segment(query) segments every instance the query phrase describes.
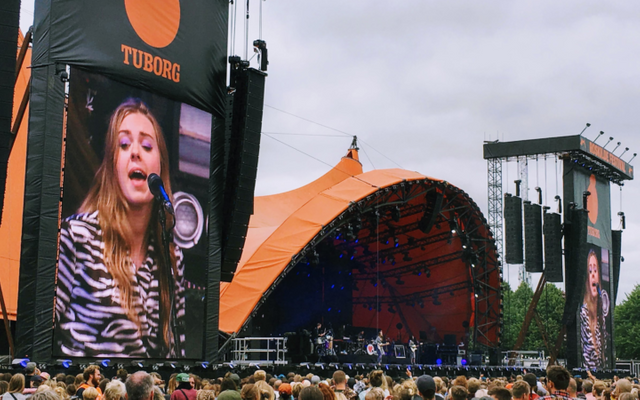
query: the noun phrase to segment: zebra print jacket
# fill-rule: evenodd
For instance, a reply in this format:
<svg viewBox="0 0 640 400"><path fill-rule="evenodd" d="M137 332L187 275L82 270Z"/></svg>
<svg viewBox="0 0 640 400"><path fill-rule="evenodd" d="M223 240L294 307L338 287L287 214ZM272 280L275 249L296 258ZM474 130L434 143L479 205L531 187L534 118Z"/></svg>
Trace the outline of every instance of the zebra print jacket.
<svg viewBox="0 0 640 400"><path fill-rule="evenodd" d="M164 344L160 316L160 286L158 278L158 267L155 260L162 255L156 253L153 240L149 243L146 258L142 266L136 269L132 264L133 307L138 317L138 323L130 320L121 304L121 294L104 262L104 242L97 212L73 215L64 220L61 225L55 313L54 351L59 350L61 355L81 357L141 357L160 358L184 356L184 349L181 355L177 355ZM174 298L177 326L182 327L185 314L185 297L183 257L181 250L176 245L177 273L175 277ZM184 333L178 333L179 341L184 342Z"/></svg>

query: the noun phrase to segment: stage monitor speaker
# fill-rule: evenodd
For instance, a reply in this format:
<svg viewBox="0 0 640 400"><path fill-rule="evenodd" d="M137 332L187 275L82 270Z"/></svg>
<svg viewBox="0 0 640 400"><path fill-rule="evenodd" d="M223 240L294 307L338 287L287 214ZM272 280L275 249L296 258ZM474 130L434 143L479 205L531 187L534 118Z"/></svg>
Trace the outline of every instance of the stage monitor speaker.
<svg viewBox="0 0 640 400"><path fill-rule="evenodd" d="M259 152L263 110L265 81L266 74L252 68L240 71L236 76L236 91L234 101L226 176L225 197L223 210L225 217L223 229L223 246L221 274L221 280L228 282L232 280L244 246L250 216L253 214L253 204Z"/></svg>
<svg viewBox="0 0 640 400"><path fill-rule="evenodd" d="M506 194L504 200L504 215L505 237L505 262L512 264L523 264L523 236L522 229L523 225L522 220L522 198Z"/></svg>
<svg viewBox="0 0 640 400"><path fill-rule="evenodd" d="M427 344L421 346L421 349L419 357L417 361L421 364L434 365L436 364L437 356L437 348L435 344Z"/></svg>
<svg viewBox="0 0 640 400"><path fill-rule="evenodd" d="M613 230L612 233L612 258L611 262L612 270L612 277L611 279L613 295L612 304L616 304L617 295L618 293L619 281L621 262L621 240L622 230Z"/></svg>
<svg viewBox="0 0 640 400"><path fill-rule="evenodd" d="M562 265L562 237L561 216L556 213L545 213L543 218L544 222L543 230L544 232L544 241L545 277L548 282L563 282Z"/></svg>
<svg viewBox="0 0 640 400"><path fill-rule="evenodd" d="M483 365L484 353L480 351L472 351L469 356L469 365L476 366Z"/></svg>
<svg viewBox="0 0 640 400"><path fill-rule="evenodd" d="M20 5L20 1L10 0L0 1L0 222L1 224L2 218L7 176L7 170L10 151L13 140L11 129L14 91L16 71L16 61Z"/></svg>
<svg viewBox="0 0 640 400"><path fill-rule="evenodd" d="M542 235L542 207L538 204L533 204L528 201L524 201L524 227L525 261L525 268L527 272L543 272L543 258Z"/></svg>

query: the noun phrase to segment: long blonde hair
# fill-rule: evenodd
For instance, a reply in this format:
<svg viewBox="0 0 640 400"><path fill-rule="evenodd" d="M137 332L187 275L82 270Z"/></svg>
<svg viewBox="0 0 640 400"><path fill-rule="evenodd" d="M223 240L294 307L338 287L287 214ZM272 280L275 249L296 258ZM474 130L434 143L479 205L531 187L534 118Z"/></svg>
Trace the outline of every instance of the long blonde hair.
<svg viewBox="0 0 640 400"><path fill-rule="evenodd" d="M132 239L132 231L128 218L129 205L120 187L117 176L118 136L121 124L128 115L136 113L144 115L152 124L156 134L156 139L161 161L161 177L168 195L172 196L170 181L168 151L160 125L145 104L139 99L131 98L126 100L115 109L111 116L105 143L105 153L101 164L95 176L94 182L79 211L89 213L98 211L105 246L103 255L105 264L121 294L121 305L131 320L138 322L137 314L133 306L133 296L131 262L128 253ZM162 232L157 215L157 204L154 204L145 240L146 243L154 235L159 274L160 296L160 317L164 343L170 351L171 345L169 324L170 316L170 305L168 277L172 268L176 272L175 248L173 243L170 243L171 267L165 266Z"/></svg>

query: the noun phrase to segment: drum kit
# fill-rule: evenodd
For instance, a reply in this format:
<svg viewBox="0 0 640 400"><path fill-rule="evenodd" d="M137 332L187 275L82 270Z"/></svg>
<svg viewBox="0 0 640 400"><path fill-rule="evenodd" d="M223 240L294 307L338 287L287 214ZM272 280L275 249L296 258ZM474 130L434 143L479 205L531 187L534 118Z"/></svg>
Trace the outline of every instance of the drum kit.
<svg viewBox="0 0 640 400"><path fill-rule="evenodd" d="M324 336L320 336L316 338L316 353L320 356L332 355L336 355L333 345L333 336L329 334Z"/></svg>

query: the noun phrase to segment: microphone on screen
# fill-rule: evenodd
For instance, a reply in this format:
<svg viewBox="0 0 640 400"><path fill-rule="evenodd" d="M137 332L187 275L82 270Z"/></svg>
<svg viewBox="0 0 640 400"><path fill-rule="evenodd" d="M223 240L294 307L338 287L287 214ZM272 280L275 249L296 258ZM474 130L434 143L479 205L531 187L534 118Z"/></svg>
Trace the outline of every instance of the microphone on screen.
<svg viewBox="0 0 640 400"><path fill-rule="evenodd" d="M154 195L157 200L161 201L164 207L171 215L175 215L173 206L171 201L164 187L163 182L161 177L154 173L150 173L147 180L150 192Z"/></svg>

